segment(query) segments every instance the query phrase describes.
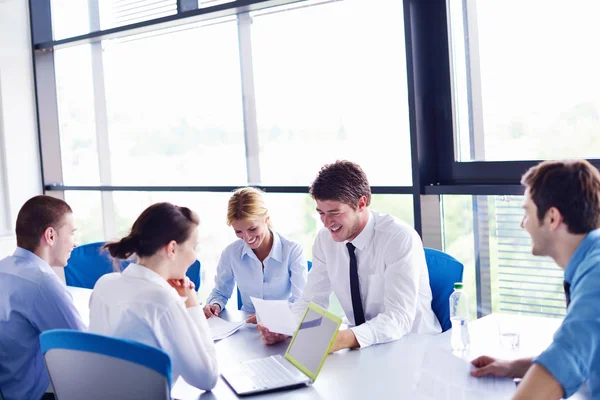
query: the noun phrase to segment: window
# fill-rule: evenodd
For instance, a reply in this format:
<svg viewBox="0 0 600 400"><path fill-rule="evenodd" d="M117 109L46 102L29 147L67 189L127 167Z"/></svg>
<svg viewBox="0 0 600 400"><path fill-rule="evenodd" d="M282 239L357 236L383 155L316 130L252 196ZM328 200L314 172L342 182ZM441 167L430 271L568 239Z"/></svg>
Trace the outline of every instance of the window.
<svg viewBox="0 0 600 400"><path fill-rule="evenodd" d="M445 195L443 200L444 250L455 257L465 265L464 280L469 296L476 296L476 286L481 285L480 289L484 292L477 306L481 312L502 312L562 317L566 314L565 298L562 286L563 278L562 270L549 257L534 257L531 253L531 239L525 230L519 226L523 217L522 196L459 196ZM481 281L477 283L476 274L476 263L480 269ZM485 288L489 286L491 290L486 293ZM486 309L491 304L491 310Z"/></svg>
<svg viewBox="0 0 600 400"><path fill-rule="evenodd" d="M394 0L347 0L330 2L311 2L258 12L253 15L252 42L260 159L261 183L265 185L309 185L322 165L340 159L348 159L357 162L365 169L372 185L410 185L412 181L407 96L407 86L402 2Z"/></svg>
<svg viewBox="0 0 600 400"><path fill-rule="evenodd" d="M70 206L73 211L75 226L76 230L75 234L76 242L79 245L102 241L106 240L104 232L103 213L101 198L101 193L93 191L66 191L64 199Z"/></svg>
<svg viewBox="0 0 600 400"><path fill-rule="evenodd" d="M456 142L456 157L458 161L476 161L527 160L566 158L600 158L600 82L597 78L600 61L590 49L594 48L600 30L595 17L600 11L600 3L583 0L570 1L567 8L564 3L535 0L525 2L514 0L498 2L492 1L448 0L453 77Z"/></svg>
<svg viewBox="0 0 600 400"><path fill-rule="evenodd" d="M100 180L96 128L94 85L92 71L91 46L86 44L57 50L55 54L57 100L61 150L60 160L61 159L64 183L72 185L100 185Z"/></svg>
<svg viewBox="0 0 600 400"><path fill-rule="evenodd" d="M93 31L103 30L175 14L177 10L177 0L51 0L52 23L54 40L58 40L89 33Z"/></svg>
<svg viewBox="0 0 600 400"><path fill-rule="evenodd" d="M166 186L241 185L247 183L236 22L230 20L205 26L187 26L183 29L154 32L146 35L109 40L99 43L58 50L56 63L64 181L68 185L78 184L93 185L99 183L98 162L102 164L100 171L113 171L100 183L116 185L162 185ZM98 157L96 140L105 140L108 144Z"/></svg>
<svg viewBox="0 0 600 400"><path fill-rule="evenodd" d="M104 57L110 150L110 156L113 172L113 184L158 185L242 185L247 182L236 22L230 21L171 33L156 32L153 37L131 38L105 42Z"/></svg>

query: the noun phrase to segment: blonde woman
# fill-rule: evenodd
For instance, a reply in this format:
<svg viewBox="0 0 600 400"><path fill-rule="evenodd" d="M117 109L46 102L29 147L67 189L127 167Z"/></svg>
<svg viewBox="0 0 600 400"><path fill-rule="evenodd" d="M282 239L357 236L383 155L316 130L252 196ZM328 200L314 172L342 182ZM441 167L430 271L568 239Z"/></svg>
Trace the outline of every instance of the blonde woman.
<svg viewBox="0 0 600 400"><path fill-rule="evenodd" d="M204 311L207 318L218 315L231 296L237 282L243 302L242 310L252 314L255 310L250 297L272 300L288 300L291 304L301 296L307 277L307 264L301 245L285 238L273 230L262 192L255 188L247 187L236 190L228 201L227 224L232 227L239 239L227 246L222 253L217 268L214 288L208 297ZM249 317L248 322L256 323L255 317Z"/></svg>

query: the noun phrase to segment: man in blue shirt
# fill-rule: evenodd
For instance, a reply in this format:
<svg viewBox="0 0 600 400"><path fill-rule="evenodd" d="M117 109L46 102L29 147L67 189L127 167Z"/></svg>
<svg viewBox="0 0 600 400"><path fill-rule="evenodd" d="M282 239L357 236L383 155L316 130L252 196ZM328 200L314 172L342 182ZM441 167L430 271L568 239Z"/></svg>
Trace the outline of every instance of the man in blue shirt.
<svg viewBox="0 0 600 400"><path fill-rule="evenodd" d="M563 322L555 334L551 345L535 359L523 359L503 362L483 355L472 362L476 368L472 373L473 377L491 374L497 376L523 378L513 399L558 399L572 396L586 382L593 398L600 397L600 196L600 172L586 161L546 161L532 168L522 177L522 184L526 187L524 207L525 214L521 225L532 237L532 255L549 256L564 270L567 314Z"/></svg>
<svg viewBox="0 0 600 400"><path fill-rule="evenodd" d="M22 399L40 399L49 387L50 382L40 349L39 336L42 332L52 329L71 329L82 330L86 329L64 284L50 267L64 267L75 245L72 209L64 201L48 196L36 196L27 201L19 212L16 225L17 248L13 255L0 260L0 391L5 400Z"/></svg>

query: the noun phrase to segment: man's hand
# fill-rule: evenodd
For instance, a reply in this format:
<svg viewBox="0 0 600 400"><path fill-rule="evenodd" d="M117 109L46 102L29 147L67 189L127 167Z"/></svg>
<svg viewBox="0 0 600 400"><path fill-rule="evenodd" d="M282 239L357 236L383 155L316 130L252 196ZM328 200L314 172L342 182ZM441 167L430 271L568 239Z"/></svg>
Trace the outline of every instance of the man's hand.
<svg viewBox="0 0 600 400"><path fill-rule="evenodd" d="M264 343L268 345L271 345L284 340L289 337L288 335L270 332L268 329L261 324L260 323L257 327L261 334L261 338L262 338Z"/></svg>
<svg viewBox="0 0 600 400"><path fill-rule="evenodd" d="M246 323L255 324L257 323L257 319L256 314L252 314L247 318Z"/></svg>
<svg viewBox="0 0 600 400"><path fill-rule="evenodd" d="M204 308L204 312L207 319L213 317L218 317L219 313L220 313L221 309L220 305L216 304L212 304L210 305L206 305Z"/></svg>
<svg viewBox="0 0 600 400"><path fill-rule="evenodd" d="M360 344L358 342L354 333L351 329L346 329L344 330L338 331L337 335L330 349L330 353L340 350L348 348L353 348L360 347Z"/></svg>
<svg viewBox="0 0 600 400"><path fill-rule="evenodd" d="M488 356L481 356L470 362L477 368L470 372L473 377L481 377L487 375L492 375L498 377L518 378L522 378L530 367L532 363L531 359L525 359L510 361L498 360Z"/></svg>

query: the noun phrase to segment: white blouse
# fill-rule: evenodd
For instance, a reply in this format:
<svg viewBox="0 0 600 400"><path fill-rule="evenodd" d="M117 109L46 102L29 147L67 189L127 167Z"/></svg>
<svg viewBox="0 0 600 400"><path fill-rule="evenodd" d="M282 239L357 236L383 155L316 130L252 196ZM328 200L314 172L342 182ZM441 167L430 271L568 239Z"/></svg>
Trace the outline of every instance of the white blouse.
<svg viewBox="0 0 600 400"><path fill-rule="evenodd" d="M181 375L188 384L203 390L213 390L218 378L218 371L216 351L207 322L201 306L186 308L184 300L161 276L146 267L131 263L122 273L113 273L105 275L96 282L90 301L90 332L136 341L159 348L168 353L172 361L173 383Z"/></svg>

